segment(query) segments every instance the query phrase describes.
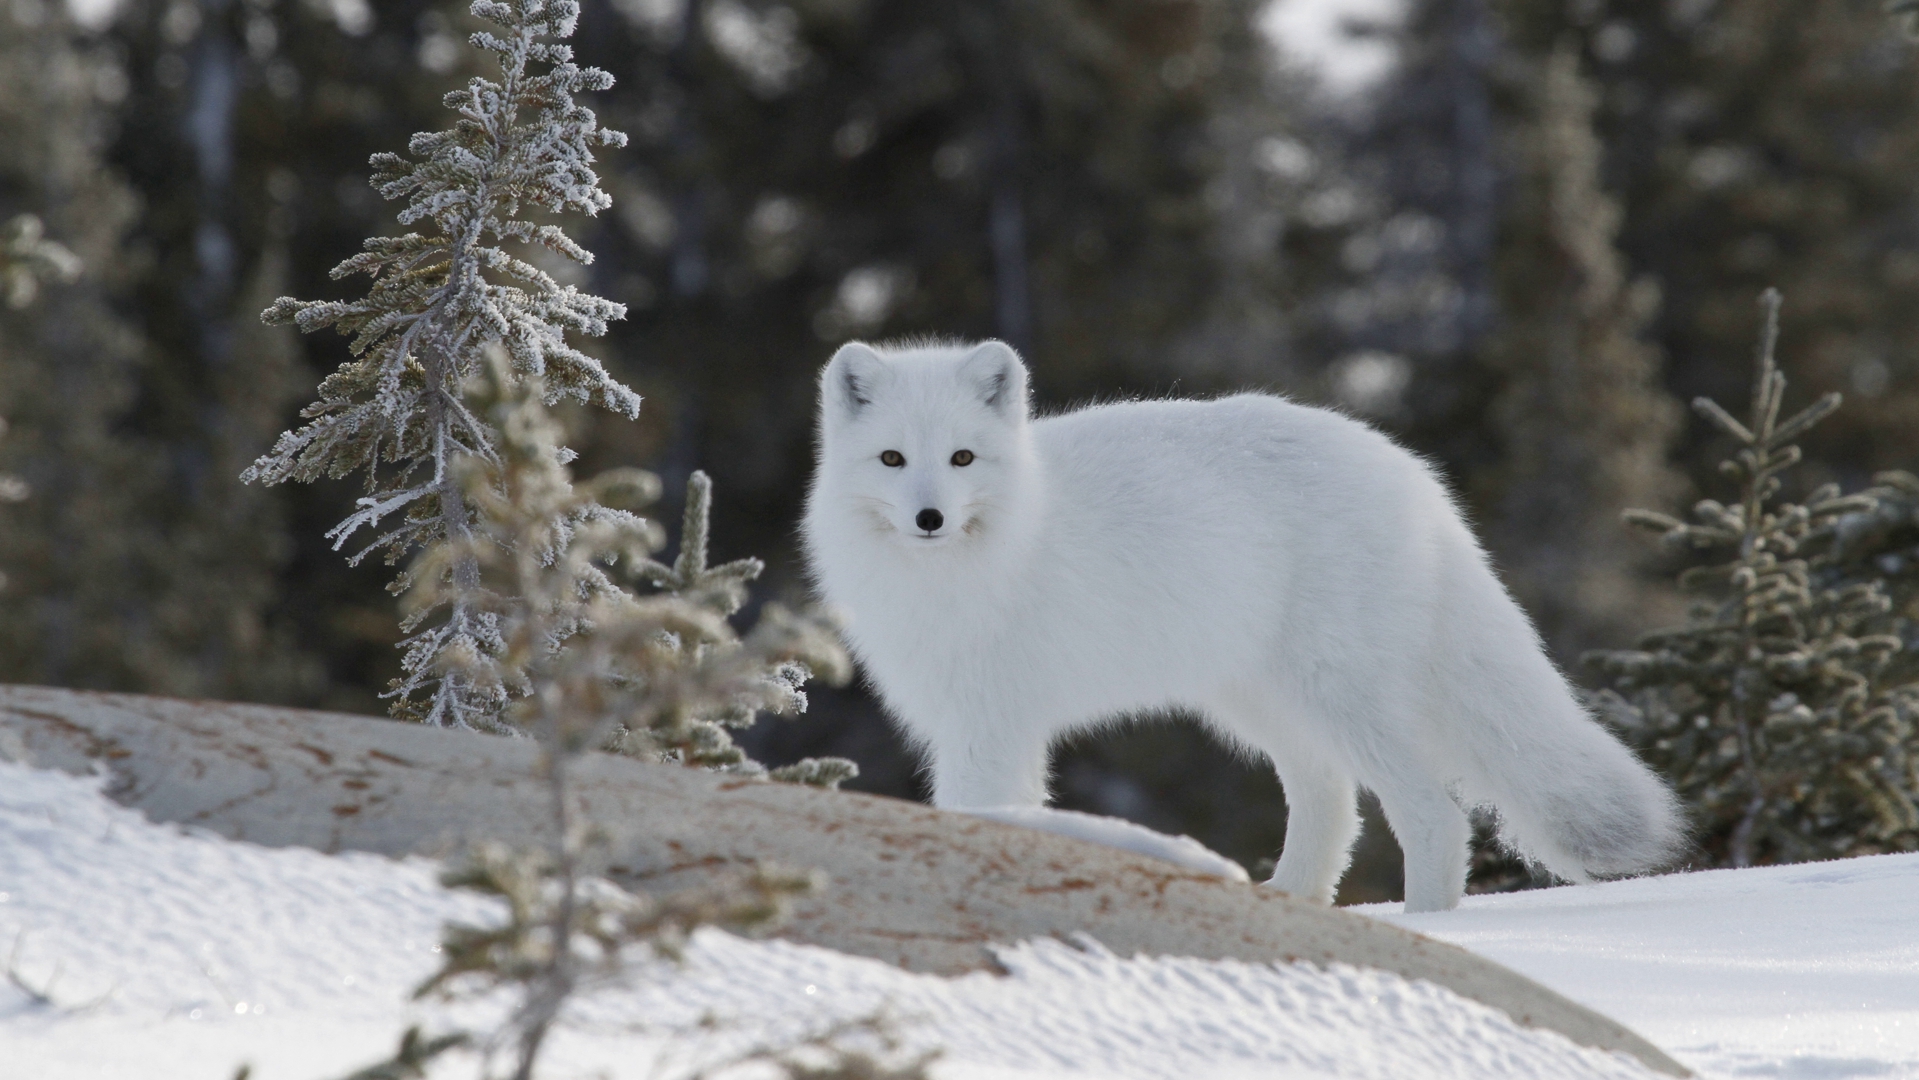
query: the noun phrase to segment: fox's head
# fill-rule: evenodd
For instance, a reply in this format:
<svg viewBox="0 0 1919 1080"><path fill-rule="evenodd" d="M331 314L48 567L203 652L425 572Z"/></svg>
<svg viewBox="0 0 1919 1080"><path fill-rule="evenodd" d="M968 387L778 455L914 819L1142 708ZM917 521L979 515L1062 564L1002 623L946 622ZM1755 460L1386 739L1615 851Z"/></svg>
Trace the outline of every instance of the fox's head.
<svg viewBox="0 0 1919 1080"><path fill-rule="evenodd" d="M929 548L991 535L998 530L1029 476L1028 373L1015 351L1002 342L990 341L976 345L872 346L856 342L840 347L821 376L820 458L814 498L860 525L908 547Z"/></svg>

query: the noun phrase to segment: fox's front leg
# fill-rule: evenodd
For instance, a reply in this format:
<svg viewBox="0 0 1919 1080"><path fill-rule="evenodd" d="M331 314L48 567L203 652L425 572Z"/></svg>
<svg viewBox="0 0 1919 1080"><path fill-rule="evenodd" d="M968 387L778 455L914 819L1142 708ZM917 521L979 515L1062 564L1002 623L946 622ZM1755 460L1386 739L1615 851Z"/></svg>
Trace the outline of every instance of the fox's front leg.
<svg viewBox="0 0 1919 1080"><path fill-rule="evenodd" d="M1036 728L1008 724L989 727L954 728L928 740L934 806L945 808L1004 806L1038 807L1046 804L1048 771L1047 749L1050 734Z"/></svg>

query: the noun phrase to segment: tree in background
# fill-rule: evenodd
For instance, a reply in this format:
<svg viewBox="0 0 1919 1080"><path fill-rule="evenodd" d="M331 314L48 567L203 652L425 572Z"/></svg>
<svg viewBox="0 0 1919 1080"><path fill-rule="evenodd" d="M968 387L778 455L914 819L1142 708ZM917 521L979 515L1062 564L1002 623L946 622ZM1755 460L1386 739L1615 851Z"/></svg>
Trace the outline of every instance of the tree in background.
<svg viewBox="0 0 1919 1080"><path fill-rule="evenodd" d="M1326 396L1405 433L1409 440L1462 471L1488 457L1481 418L1490 379L1471 362L1499 318L1497 263L1502 188L1510 170L1503 154L1498 78L1505 44L1489 0L1412 0L1399 26L1373 28L1395 43L1399 60L1386 81L1334 118L1348 171L1346 198L1316 208L1327 220L1345 219L1346 233L1335 254L1346 279L1322 295L1314 335L1331 362L1322 375Z"/></svg>
<svg viewBox="0 0 1919 1080"><path fill-rule="evenodd" d="M1891 605L1878 579L1848 581L1820 573L1831 561L1809 550L1809 542L1847 519L1876 509L1871 495L1842 496L1837 484L1823 485L1800 503L1780 501L1781 475L1801 460L1797 439L1839 408L1839 394L1827 395L1789 418L1779 419L1786 382L1774 363L1780 295L1768 291L1750 417L1742 423L1709 399L1697 399L1694 407L1740 448L1720 469L1740 486L1737 504L1701 501L1690 524L1657 512L1633 510L1627 520L1658 534L1666 549L1712 560L1686 570L1680 583L1704 595L1687 625L1646 635L1638 650L1595 653L1590 659L1613 685L1598 698L1603 711L1671 781L1694 814L1698 844L1710 863L1737 867L1919 848L1919 762L1913 724L1919 713L1919 685L1888 683L1886 662L1903 647L1899 637L1879 632Z"/></svg>
<svg viewBox="0 0 1919 1080"><path fill-rule="evenodd" d="M1535 114L1524 129L1500 254L1500 324L1487 343L1482 362L1502 377L1490 411L1502 449L1498 464L1480 470L1472 497L1488 509L1487 542L1504 577L1558 656L1573 657L1678 613L1678 604L1640 568L1641 557L1612 526L1626 506L1673 504L1686 483L1666 459L1680 420L1678 407L1661 385L1661 356L1641 335L1657 312L1659 289L1649 278L1635 278L1615 242L1624 215L1603 186L1602 146L1593 128L1598 94L1582 73L1582 52L1570 38L1560 42L1530 76Z"/></svg>
<svg viewBox="0 0 1919 1080"><path fill-rule="evenodd" d="M812 438L811 387L819 366L841 340L927 332L1010 339L1034 361L1042 397L1060 400L1126 388L1163 389L1180 376L1230 383L1279 376L1290 352L1272 301L1287 279L1272 266L1278 214L1315 169L1314 134L1290 127L1289 83L1251 27L1252 0L1134 0L1094 6L1067 2L784 3L696 0L686 3L620 3L603 12L586 55L621 74L623 90L607 109L635 138L608 186L620 200L616 234L594 245L631 320L611 337L659 408L644 432L672 494L698 461L731 493L719 527L769 554L776 583L798 578L787 523L796 517ZM1265 324L1234 340L1218 305L1258 310ZM1244 285L1264 294L1256 304L1235 297Z"/></svg>
<svg viewBox="0 0 1919 1080"><path fill-rule="evenodd" d="M310 423L286 434L242 478L271 484L365 473L368 491L356 511L327 534L339 547L364 528L376 534L350 561L379 550L391 564L418 547L463 541L471 529L471 508L451 465L463 455L493 460L499 433L469 410L461 394L487 343L505 343L518 376L541 379L549 396L597 404L632 418L640 398L564 339L567 331L599 336L625 308L566 285L500 246L508 241L533 244L584 266L593 257L556 226L522 218L523 208L596 214L611 204L591 167L593 147L624 145L624 135L604 129L572 95L612 84L606 72L574 65L569 48L539 40L571 36L579 13L574 0L476 0L472 11L505 31L475 33L471 43L499 57L501 81L476 78L446 101L461 117L450 131L417 134L409 145L418 163L390 153L373 156L374 182L385 199L408 199L401 223L430 222L436 233L369 239L365 252L338 265L335 278L365 272L375 279L367 297L358 302L278 300L262 315L267 322L296 322L304 332L332 326L353 337L354 358L320 384L319 400L302 411ZM505 647L495 614L473 608L479 567L470 555L434 570L449 575L454 587L430 593L445 601L442 621L420 629L442 606L418 606L404 624L404 674L390 689L394 712L436 726L489 729L497 726L508 686L471 684L462 668L442 664L447 651L487 656ZM396 580L395 593L423 586L411 573ZM537 62L551 65L544 75L527 70Z"/></svg>
<svg viewBox="0 0 1919 1080"><path fill-rule="evenodd" d="M1328 294L1316 332L1335 361L1326 373L1327 394L1384 421L1454 476L1545 627L1562 664L1622 624L1611 597L1644 597L1627 572L1623 591L1582 587L1550 568L1598 561L1629 568L1611 541L1554 532L1543 472L1527 462L1549 420L1525 408L1547 404L1565 355L1549 344L1551 313L1579 272L1565 246L1550 235L1548 167L1557 153L1544 142L1545 74L1558 50L1575 41L1592 94L1591 125L1604 154L1582 166L1621 213L1612 237L1625 283L1619 301L1658 295L1659 305L1612 318L1621 341L1642 340L1664 373L1644 384L1681 398L1732 393L1746 374L1718 360L1743 350L1749 297L1775 282L1796 298L1785 329L1803 342L1806 379L1851 389L1856 405L1812 435L1815 460L1845 463L1856 479L1911 457L1900 358L1919 354L1919 327L1903 294L1915 198L1908 179L1919 163L1919 71L1873 6L1842 0L1740 3L1596 0L1549 4L1487 0L1418 0L1395 35L1400 59L1393 75L1344 125L1362 210L1340 252L1352 280ZM1641 426L1652 454L1663 436L1628 394L1602 426L1617 434ZM1674 496L1649 489L1616 493L1649 505ZM1685 451L1704 451L1695 432L1682 436ZM1652 461L1644 483L1669 483ZM1596 283L1614 276L1587 259Z"/></svg>
<svg viewBox="0 0 1919 1080"><path fill-rule="evenodd" d="M45 237L43 223L33 214L20 214L7 224L0 245L0 291L8 306L17 310L29 306L39 296L43 281L51 281L69 284L78 279L82 269L79 259L62 245ZM31 492L29 485L17 475L0 473L0 503L17 503L25 500ZM6 435L7 422L0 418L0 439ZM0 590L8 584L5 573L0 571Z"/></svg>
<svg viewBox="0 0 1919 1080"><path fill-rule="evenodd" d="M1858 483L1875 470L1908 465L1919 451L1912 419L1919 396L1919 303L1919 228L1911 177L1919 167L1919 62L1888 26L1879 5L1845 0L1755 0L1739 3L1672 3L1665 0L1585 0L1569 4L1507 3L1501 6L1515 51L1541 55L1569 32L1579 32L1602 100L1596 123L1608 152L1604 172L1626 211L1618 242L1634 268L1660 285L1663 303L1648 332L1669 359L1668 383L1680 398L1737 396L1746 373L1718 358L1744 354L1751 296L1774 284L1793 298L1782 329L1799 347L1801 378L1813 386L1846 388L1851 405L1812 434L1806 446L1817 478ZM1701 432L1685 445L1689 458L1707 460Z"/></svg>
<svg viewBox="0 0 1919 1080"><path fill-rule="evenodd" d="M30 212L86 269L73 284L45 290L34 305L0 310L0 411L13 426L0 454L36 495L11 510L0 525L0 565L7 566L11 586L0 607L0 666L11 680L216 697L255 698L311 691L318 665L292 647L269 609L283 550L204 483L209 445L192 450L156 437L144 422L151 353L136 300L149 255L136 241L140 200L109 162L117 111L129 98L128 71L110 41L83 31L55 4L21 3L0 12L0 136L10 149L0 165L0 219ZM274 372L265 365L245 379L251 392L270 399Z"/></svg>

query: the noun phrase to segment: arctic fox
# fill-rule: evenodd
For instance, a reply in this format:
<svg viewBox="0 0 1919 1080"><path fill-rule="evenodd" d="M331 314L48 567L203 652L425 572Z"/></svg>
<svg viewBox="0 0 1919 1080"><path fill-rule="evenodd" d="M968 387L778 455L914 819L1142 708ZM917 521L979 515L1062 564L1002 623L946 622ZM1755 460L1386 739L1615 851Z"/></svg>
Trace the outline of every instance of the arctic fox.
<svg viewBox="0 0 1919 1080"><path fill-rule="evenodd" d="M1672 856L1683 837L1671 792L1579 705L1439 481L1421 460L1356 419L1267 395L1116 403L1029 419L1027 369L1007 344L842 346L822 373L818 462L803 527L816 586L847 618L847 640L890 710L927 756L937 806L1041 806L1047 798L1047 746L1058 734L1132 713L1174 707L1192 710L1229 741L1271 757L1289 804L1284 846L1269 884L1301 898L1330 903L1357 833L1356 788L1374 791L1404 852L1407 911L1451 909L1465 888L1470 828L1463 806L1495 806L1506 841L1568 881L1647 870Z"/></svg>

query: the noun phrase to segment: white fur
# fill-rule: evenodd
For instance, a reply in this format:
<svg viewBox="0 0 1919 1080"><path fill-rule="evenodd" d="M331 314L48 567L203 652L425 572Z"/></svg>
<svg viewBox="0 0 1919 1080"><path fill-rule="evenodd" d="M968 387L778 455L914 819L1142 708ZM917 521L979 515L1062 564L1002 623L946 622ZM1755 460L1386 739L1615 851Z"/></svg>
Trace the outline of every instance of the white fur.
<svg viewBox="0 0 1919 1080"><path fill-rule="evenodd" d="M1679 815L1668 789L1579 706L1439 481L1421 460L1355 419L1267 395L1114 403L1029 421L1026 370L1011 348L994 341L976 346L842 347L823 372L819 458L803 532L823 598L847 616L847 640L890 710L928 756L938 806L1042 805L1047 797L1047 745L1060 734L1130 713L1173 707L1194 710L1225 738L1271 757L1290 808L1283 851L1270 885L1329 903L1358 830L1356 787L1375 792L1405 853L1407 910L1450 909L1465 886L1470 824L1461 806L1496 806L1506 840L1566 880L1641 871L1666 860L1682 841ZM915 523L928 507L945 519L932 534ZM905 455L902 468L882 463L885 450ZM958 449L976 455L965 468L950 463Z"/></svg>

